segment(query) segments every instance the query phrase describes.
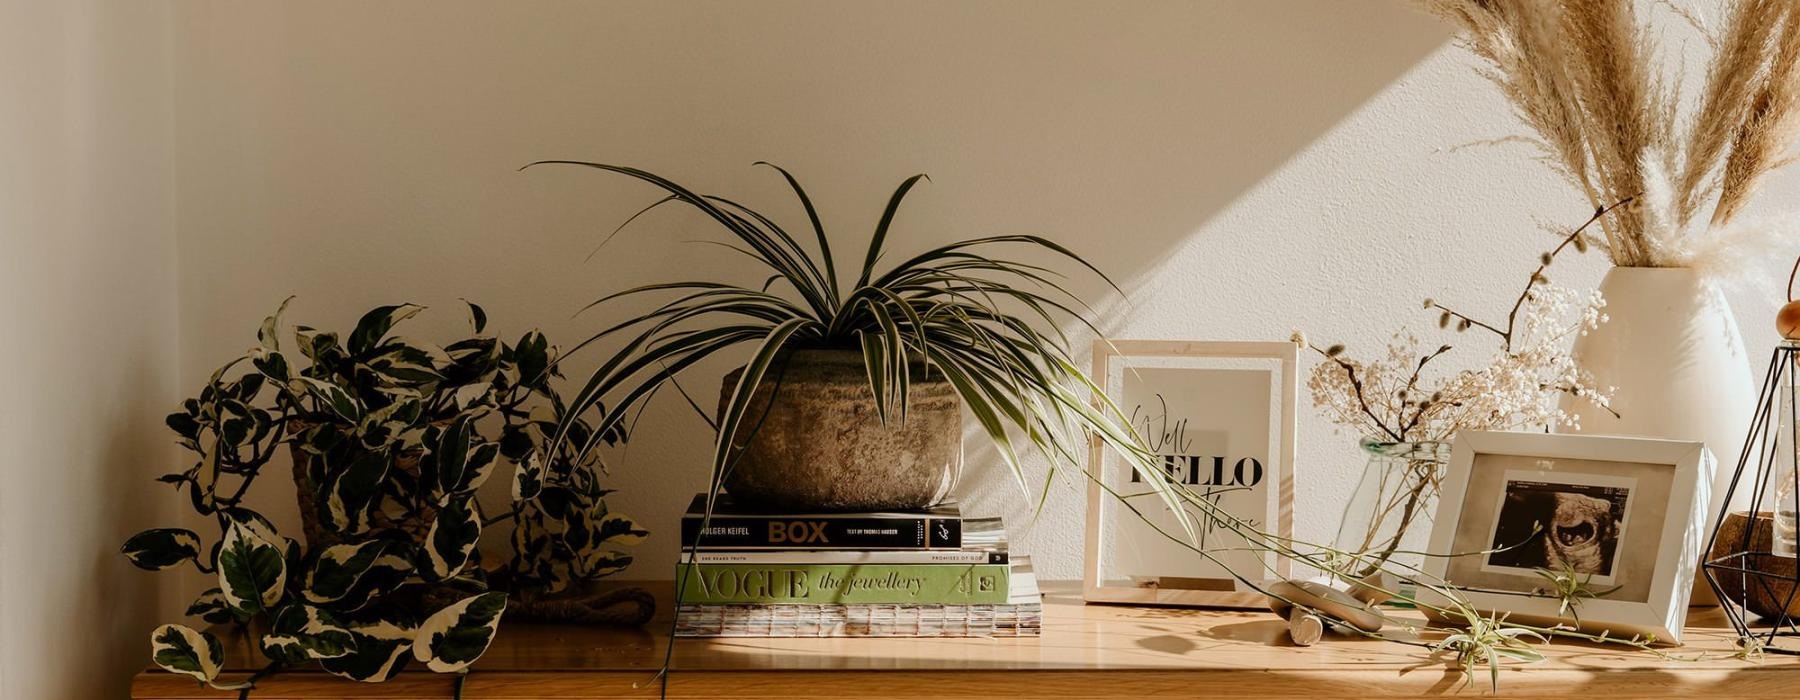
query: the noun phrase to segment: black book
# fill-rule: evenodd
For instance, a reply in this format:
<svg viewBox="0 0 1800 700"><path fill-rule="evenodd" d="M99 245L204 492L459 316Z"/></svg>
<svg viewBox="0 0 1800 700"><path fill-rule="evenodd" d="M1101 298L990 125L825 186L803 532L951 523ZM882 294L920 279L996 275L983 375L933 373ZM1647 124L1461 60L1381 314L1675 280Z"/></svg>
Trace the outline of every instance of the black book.
<svg viewBox="0 0 1800 700"><path fill-rule="evenodd" d="M861 513L774 513L738 507L722 494L715 502L712 516L702 534L702 522L705 517L705 494L696 496L682 520L682 546L709 550L762 549L811 550L913 550L958 549L963 546L965 522L954 504L916 511ZM982 521L969 521L969 526L984 529L999 526L996 519L991 525Z"/></svg>

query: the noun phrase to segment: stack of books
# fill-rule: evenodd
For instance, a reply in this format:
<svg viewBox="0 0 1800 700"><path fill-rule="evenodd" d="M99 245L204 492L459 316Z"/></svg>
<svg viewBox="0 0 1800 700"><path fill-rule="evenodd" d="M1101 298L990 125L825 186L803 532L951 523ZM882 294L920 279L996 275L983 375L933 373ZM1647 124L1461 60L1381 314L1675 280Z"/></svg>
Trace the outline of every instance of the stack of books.
<svg viewBox="0 0 1800 700"><path fill-rule="evenodd" d="M681 637L1010 637L1039 635L1041 627L1041 597L1026 557L1010 555L1000 519L964 519L954 504L914 512L771 514L736 507L727 496L719 496L708 521L703 495L697 496L682 520L683 555L675 577L682 588L675 633Z"/></svg>

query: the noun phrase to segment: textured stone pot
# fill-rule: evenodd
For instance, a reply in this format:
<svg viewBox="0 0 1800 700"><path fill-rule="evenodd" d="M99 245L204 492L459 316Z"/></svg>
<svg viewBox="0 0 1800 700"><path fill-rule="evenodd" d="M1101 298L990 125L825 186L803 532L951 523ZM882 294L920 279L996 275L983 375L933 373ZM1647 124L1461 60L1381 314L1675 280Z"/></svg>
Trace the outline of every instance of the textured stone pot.
<svg viewBox="0 0 1800 700"><path fill-rule="evenodd" d="M908 413L904 423L894 414L885 426L878 417L860 352L840 350L796 350L773 365L755 395L734 443L742 449L725 480L726 489L738 503L773 510L798 511L843 511L909 509L931 506L947 498L961 472L961 401L950 384L918 363L912 366ZM742 373L741 369L728 374L721 390L721 413Z"/></svg>

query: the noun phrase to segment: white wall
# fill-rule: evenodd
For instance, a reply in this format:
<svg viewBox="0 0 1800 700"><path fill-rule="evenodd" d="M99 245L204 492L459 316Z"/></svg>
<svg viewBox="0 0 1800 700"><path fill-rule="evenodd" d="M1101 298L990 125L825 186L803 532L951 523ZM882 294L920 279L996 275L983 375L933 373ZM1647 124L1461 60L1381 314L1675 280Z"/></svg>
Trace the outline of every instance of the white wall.
<svg viewBox="0 0 1800 700"><path fill-rule="evenodd" d="M0 4L0 203L0 367L6 367L0 417L0 697L19 700L80 700L123 697L130 673L148 663L148 640L161 583L158 576L131 568L117 550L130 533L173 516L168 492L151 481L178 458L160 420L176 399L176 297L169 10L163 3L72 1Z"/></svg>
<svg viewBox="0 0 1800 700"><path fill-rule="evenodd" d="M656 214L592 260L584 259L603 234L656 195L644 186L589 171L515 168L538 158L578 158L637 165L799 220L778 178L749 164L763 158L790 166L809 186L842 247L860 246L893 185L916 171L933 175L899 218L894 250L993 233L1036 232L1071 245L1126 284L1134 304L1099 320L1116 337L1284 340L1292 329L1374 350L1402 323L1431 328L1417 303L1425 295L1501 314L1548 239L1535 222L1578 223L1588 208L1521 148L1446 149L1519 132L1506 107L1449 46L1446 28L1396 2L757 2L416 2L184 3L176 21L182 391L192 391L211 368L249 346L257 322L287 294L299 294L290 320L342 328L369 306L406 300L437 307L416 333L430 338L462 328L457 298L478 299L508 333L539 325L566 345L612 318L569 316L586 301L633 284L699 276L753 282L724 251L680 242L712 234L695 216ZM654 532L632 577L664 577L673 559L674 516L705 479L705 427L672 401L650 413L613 475L616 507L637 514ZM964 486L970 510L1008 515L1016 538L1051 578L1078 577L1082 510L1075 481L1059 486L1039 519L997 468L987 468ZM1326 538L1360 463L1352 443L1307 408L1301 422L1300 535ZM1753 357L1768 351L1769 302L1738 294ZM1558 281L1592 285L1604 267L1597 257L1567 264ZM289 495L276 492L265 506L278 514ZM693 380L696 392L713 393L717 381ZM1796 192L1787 180L1768 199Z"/></svg>

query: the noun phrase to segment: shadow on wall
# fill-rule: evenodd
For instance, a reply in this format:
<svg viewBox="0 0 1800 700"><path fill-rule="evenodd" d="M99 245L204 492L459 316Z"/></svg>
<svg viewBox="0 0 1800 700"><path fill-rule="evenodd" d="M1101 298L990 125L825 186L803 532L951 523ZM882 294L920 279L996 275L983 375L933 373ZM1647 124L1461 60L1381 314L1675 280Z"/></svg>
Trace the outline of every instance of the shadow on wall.
<svg viewBox="0 0 1800 700"><path fill-rule="evenodd" d="M211 5L178 9L181 269L256 272L183 275L184 392L247 342L255 325L281 298L298 293L294 317L317 327L348 327L363 308L406 300L433 306L412 332L429 339L460 323L457 298L480 300L505 334L537 325L565 347L632 310L569 318L585 302L633 285L692 278L761 283L726 252L683 242L712 235L698 217L672 210L647 216L590 262L582 259L606 232L657 196L644 186L589 171L515 168L538 158L575 158L635 165L770 212L797 227L804 221L780 178L750 162L777 160L803 180L841 251L856 255L894 185L911 173L928 171L934 181L914 191L891 236L894 255L979 235L1032 232L1067 244L1122 281L1157 268L1209 220L1447 39L1443 26L1397 2L985 2L918 4L791 2L432 3ZM627 457L612 472L620 506L656 533L674 533L678 513L706 480L704 426L671 396L644 415ZM1001 478L975 477L967 488L982 510L1020 514L1018 492ZM655 536L639 552L637 576L664 577L674 562L674 546ZM697 366L685 388L706 403L729 362ZM261 502L280 523L291 517L291 493L273 483ZM1099 300L1106 287L1080 278L1074 290ZM999 464L971 439L971 465ZM577 377L599 356L591 353L568 368Z"/></svg>
<svg viewBox="0 0 1800 700"><path fill-rule="evenodd" d="M136 362L109 400L114 427L94 433L105 438L99 460L115 483L91 490L100 498L89 515L97 520L98 531L110 538L99 551L81 553L90 559L90 576L76 580L72 599L97 608L92 619L99 629L65 637L74 645L64 659L97 658L126 668L149 663L150 633L157 624L180 621L177 616L205 587L181 586L185 580L200 577L188 568L158 572L143 571L129 564L117 549L129 536L149 527L177 527L169 506L180 495L153 479L162 473L182 470L188 457L168 447L173 439L156 418L169 413L167 366L150 366L148 357L132 354L119 360ZM117 697L120 679L96 673L68 677L87 684L106 683L67 697Z"/></svg>

